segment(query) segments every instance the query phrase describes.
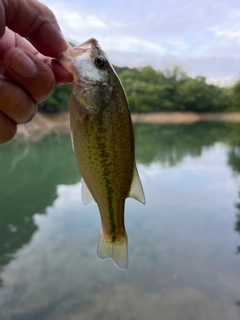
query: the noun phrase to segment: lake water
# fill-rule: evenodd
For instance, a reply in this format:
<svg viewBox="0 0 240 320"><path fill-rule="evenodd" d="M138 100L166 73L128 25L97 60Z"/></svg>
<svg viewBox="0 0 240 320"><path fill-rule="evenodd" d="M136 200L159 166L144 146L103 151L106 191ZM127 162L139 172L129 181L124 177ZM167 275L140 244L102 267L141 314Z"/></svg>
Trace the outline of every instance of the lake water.
<svg viewBox="0 0 240 320"><path fill-rule="evenodd" d="M97 258L96 250L100 227L100 219L96 203L84 206L81 200L80 175L78 171L69 136L54 136L48 137L33 145L18 144L14 141L0 147L0 320L97 320L101 319L130 320L240 320L240 240L240 124L198 123L193 125L139 125L135 127L137 162L147 201L145 206L132 199L126 201L125 216L129 242L129 266L126 272L118 270L109 260L102 261Z"/></svg>

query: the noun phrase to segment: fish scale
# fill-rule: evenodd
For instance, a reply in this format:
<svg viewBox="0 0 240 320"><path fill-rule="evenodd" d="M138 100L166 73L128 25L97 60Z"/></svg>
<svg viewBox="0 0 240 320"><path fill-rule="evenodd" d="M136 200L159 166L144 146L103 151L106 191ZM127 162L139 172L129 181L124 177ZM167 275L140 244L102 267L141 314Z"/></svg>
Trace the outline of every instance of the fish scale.
<svg viewBox="0 0 240 320"><path fill-rule="evenodd" d="M114 205L109 201L111 193L115 200L122 201L127 198L131 185L134 165L133 158L134 151L133 142L133 137L130 138L129 132L122 132L129 127L123 125L119 126L119 113L115 111L110 118L110 125L108 123L110 111L108 109L114 107L112 102L98 117L95 117L90 120L91 116L85 115L81 123L76 123L78 130L78 135L73 134L75 151L79 161L79 168L85 181L87 181L87 185L94 198L99 205L100 212L106 212L108 212L110 221L114 221L118 219L111 219L111 215L116 214L120 221L123 221L123 212L114 213L109 210ZM111 230L115 230L116 234L125 234L124 227L122 224L115 225L111 224ZM103 213L102 218L104 229L109 229L106 225ZM72 116L71 123L77 122L75 116ZM127 134L130 139L120 139ZM92 154L93 163L89 163L89 159ZM70 105L70 113L74 113ZM121 113L120 116L125 117L125 114ZM124 157L122 151L124 149ZM105 198L106 201L101 201Z"/></svg>

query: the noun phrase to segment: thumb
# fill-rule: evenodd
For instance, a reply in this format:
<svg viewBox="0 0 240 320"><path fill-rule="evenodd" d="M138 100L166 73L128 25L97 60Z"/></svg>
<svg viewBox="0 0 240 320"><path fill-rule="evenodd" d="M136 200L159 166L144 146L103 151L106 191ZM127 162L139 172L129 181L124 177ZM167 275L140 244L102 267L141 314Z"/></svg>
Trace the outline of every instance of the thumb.
<svg viewBox="0 0 240 320"><path fill-rule="evenodd" d="M18 48L10 48L5 54L3 58L3 63L5 70L6 76L12 79L19 84L20 84L36 103L39 103L46 99L51 93L54 87L55 83L55 78L53 73L50 67L44 62L31 53L22 50Z"/></svg>

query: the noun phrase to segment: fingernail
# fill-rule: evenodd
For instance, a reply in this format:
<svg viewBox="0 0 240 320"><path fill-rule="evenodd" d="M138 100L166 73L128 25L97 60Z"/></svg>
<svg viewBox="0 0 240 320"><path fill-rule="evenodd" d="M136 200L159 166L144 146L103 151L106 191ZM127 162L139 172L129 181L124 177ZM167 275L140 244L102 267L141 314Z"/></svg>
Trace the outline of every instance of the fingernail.
<svg viewBox="0 0 240 320"><path fill-rule="evenodd" d="M14 55L11 62L10 68L16 73L21 76L26 78L30 78L34 77L37 73L37 69L36 64L32 61L30 57L26 55L23 51L19 50Z"/></svg>

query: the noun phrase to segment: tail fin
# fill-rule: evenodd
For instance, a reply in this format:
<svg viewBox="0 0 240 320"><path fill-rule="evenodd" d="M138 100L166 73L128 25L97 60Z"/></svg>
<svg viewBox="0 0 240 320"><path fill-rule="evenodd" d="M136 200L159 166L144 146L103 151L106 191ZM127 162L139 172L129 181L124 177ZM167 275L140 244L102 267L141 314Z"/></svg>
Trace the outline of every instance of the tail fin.
<svg viewBox="0 0 240 320"><path fill-rule="evenodd" d="M98 257L101 259L111 258L113 262L116 266L118 268L121 270L126 270L128 265L128 247L127 234L118 241L118 239L117 238L114 242L112 241L102 233L99 238L97 253Z"/></svg>

